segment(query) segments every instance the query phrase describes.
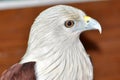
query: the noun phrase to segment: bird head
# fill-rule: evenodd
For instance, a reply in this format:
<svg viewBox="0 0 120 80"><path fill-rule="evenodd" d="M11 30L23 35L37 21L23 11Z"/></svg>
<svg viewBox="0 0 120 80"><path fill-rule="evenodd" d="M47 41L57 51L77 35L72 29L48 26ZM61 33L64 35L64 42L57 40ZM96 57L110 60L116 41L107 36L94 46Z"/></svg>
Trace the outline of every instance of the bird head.
<svg viewBox="0 0 120 80"><path fill-rule="evenodd" d="M100 34L102 32L101 27L99 23L94 19L88 16L81 10L70 6L62 5L56 5L58 6L54 6L47 9L40 13L40 14L36 19L32 26L30 34L29 43L29 44L34 43L36 43L36 46L40 41L41 43L39 44L41 44L46 41L51 42L49 43L55 42L58 38L58 41L62 40L65 41L67 39L71 40L77 38L79 38L79 35L83 32L87 30L99 30Z"/></svg>
<svg viewBox="0 0 120 80"><path fill-rule="evenodd" d="M56 80L56 72L59 76L59 71L61 75L60 74L59 79L60 79L67 80L65 79L72 80L78 79L82 80L86 80L89 78L83 75L90 74L91 78L90 79L92 80L92 66L88 57L85 52L83 47L79 39L79 35L83 32L87 30L92 30L97 29L101 34L101 27L99 23L94 19L88 16L81 10L70 6L62 5L58 5L49 8L40 13L39 15L34 22L31 29L28 44L28 48L21 62L24 63L24 62L35 61L37 62L36 69L38 77L38 79L43 79L43 80L47 79L52 79L53 75L55 80ZM79 77L78 78L77 73L81 75L81 74L84 76ZM66 75L61 77L62 74L68 74ZM72 75L74 74L74 76L70 76L72 74ZM51 77L49 78L49 77L51 74ZM70 75L69 72L71 73ZM43 77L40 76L42 75ZM57 78L58 80L58 75Z"/></svg>

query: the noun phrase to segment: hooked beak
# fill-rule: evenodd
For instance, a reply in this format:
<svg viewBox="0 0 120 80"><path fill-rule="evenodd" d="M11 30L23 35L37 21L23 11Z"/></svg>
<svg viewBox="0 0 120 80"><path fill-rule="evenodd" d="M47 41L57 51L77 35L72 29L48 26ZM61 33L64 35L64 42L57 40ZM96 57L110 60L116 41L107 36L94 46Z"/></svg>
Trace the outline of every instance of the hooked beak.
<svg viewBox="0 0 120 80"><path fill-rule="evenodd" d="M92 18L88 16L84 16L84 20L86 25L85 26L86 30L92 30L97 29L100 33L101 34L102 33L102 29L99 23L99 22Z"/></svg>

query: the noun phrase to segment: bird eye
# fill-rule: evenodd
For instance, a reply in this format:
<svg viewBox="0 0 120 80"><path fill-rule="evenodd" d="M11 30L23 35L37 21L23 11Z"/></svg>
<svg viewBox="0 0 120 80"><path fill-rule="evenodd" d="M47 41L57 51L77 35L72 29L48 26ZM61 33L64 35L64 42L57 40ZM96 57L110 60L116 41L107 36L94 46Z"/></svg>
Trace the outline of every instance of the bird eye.
<svg viewBox="0 0 120 80"><path fill-rule="evenodd" d="M68 28L70 28L74 26L74 21L72 20L68 20L64 22L66 23L64 25Z"/></svg>

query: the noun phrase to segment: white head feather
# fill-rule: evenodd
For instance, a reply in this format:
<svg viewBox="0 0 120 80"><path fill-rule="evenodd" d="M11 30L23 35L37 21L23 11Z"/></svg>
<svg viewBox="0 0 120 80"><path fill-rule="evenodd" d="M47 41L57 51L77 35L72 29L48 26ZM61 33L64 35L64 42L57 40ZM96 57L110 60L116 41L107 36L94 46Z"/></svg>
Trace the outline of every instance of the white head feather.
<svg viewBox="0 0 120 80"><path fill-rule="evenodd" d="M79 39L79 34L85 30L80 30L72 31L74 30L73 27L74 28L78 26L83 27L82 24L84 24L84 16L86 16L86 14L82 11L76 8L69 6L61 5L57 5L59 6L56 6L49 8L41 13L36 19L32 26L30 33L29 41L28 43L28 47L25 55L22 59L21 63L29 62L30 61L35 61L36 63L36 67L35 65L37 80L92 80L93 78L93 69L91 63L87 54L86 53L84 48L81 43ZM64 24L66 20L73 20L75 23L75 25L71 28L66 28Z"/></svg>

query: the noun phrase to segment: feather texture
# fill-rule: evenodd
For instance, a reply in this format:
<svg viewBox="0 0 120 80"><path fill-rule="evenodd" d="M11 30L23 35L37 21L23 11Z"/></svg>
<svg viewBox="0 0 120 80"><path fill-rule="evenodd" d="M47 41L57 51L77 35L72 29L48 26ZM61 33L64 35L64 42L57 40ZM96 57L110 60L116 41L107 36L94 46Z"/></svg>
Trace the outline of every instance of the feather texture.
<svg viewBox="0 0 120 80"><path fill-rule="evenodd" d="M34 68L35 62L30 62L22 64L17 63L8 69L9 70L4 71L0 79L1 80L36 80L35 72Z"/></svg>
<svg viewBox="0 0 120 80"><path fill-rule="evenodd" d="M35 61L36 63L35 67L36 79L39 80L92 80L93 78L93 70L92 65L90 61L89 57L86 52L80 40L79 39L79 34L82 32L73 32L69 29L65 28L64 23L64 21L70 19L70 20L81 21L82 23L83 19L83 16L85 16L85 13L79 9L68 6L62 5L58 5L60 6L55 6L44 11L38 16L32 26L29 39L28 46L26 53L22 59L21 64L32 61Z"/></svg>

